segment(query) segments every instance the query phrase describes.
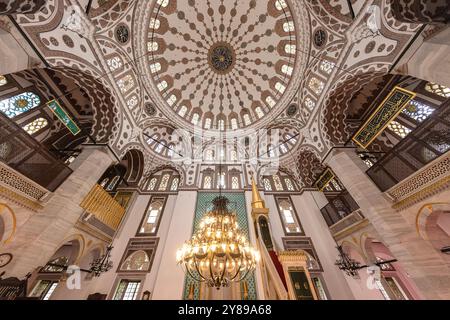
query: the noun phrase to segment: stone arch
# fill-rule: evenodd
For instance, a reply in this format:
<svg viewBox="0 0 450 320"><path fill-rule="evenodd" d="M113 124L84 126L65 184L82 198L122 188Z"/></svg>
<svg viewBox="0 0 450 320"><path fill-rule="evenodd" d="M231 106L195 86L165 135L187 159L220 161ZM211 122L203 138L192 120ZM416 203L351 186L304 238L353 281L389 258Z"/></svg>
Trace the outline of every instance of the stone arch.
<svg viewBox="0 0 450 320"><path fill-rule="evenodd" d="M418 211L416 218L416 230L421 237L432 245L434 249L440 252L442 248L450 245L450 203L432 203L426 204ZM450 263L450 257L443 254L444 258Z"/></svg>
<svg viewBox="0 0 450 320"><path fill-rule="evenodd" d="M394 279L400 291L402 291L404 295L406 295L407 299L419 299L421 298L415 285L411 280L409 276L404 269L400 261L395 262L391 262L392 269L385 269L381 268L381 271L383 278L388 277ZM364 246L367 256L369 264L367 265L372 265L381 260L386 261L395 260L396 258L385 244L375 238L367 237L365 241L362 245ZM390 289L389 288L384 282L382 286L386 289ZM392 292L388 295L392 296Z"/></svg>
<svg viewBox="0 0 450 320"><path fill-rule="evenodd" d="M0 202L0 246L6 244L10 243L13 239L16 229L17 224L15 212L6 204Z"/></svg>
<svg viewBox="0 0 450 320"><path fill-rule="evenodd" d="M136 149L132 149L127 152L123 158L121 163L128 169L125 174L124 179L129 186L137 186L141 180L144 170L144 155L141 150Z"/></svg>
<svg viewBox="0 0 450 320"><path fill-rule="evenodd" d="M52 256L47 260L47 264L61 258L66 258L66 262L67 266L73 265L77 265L81 256L82 256L85 248L85 238L81 235L73 235L64 240L61 245L59 245Z"/></svg>

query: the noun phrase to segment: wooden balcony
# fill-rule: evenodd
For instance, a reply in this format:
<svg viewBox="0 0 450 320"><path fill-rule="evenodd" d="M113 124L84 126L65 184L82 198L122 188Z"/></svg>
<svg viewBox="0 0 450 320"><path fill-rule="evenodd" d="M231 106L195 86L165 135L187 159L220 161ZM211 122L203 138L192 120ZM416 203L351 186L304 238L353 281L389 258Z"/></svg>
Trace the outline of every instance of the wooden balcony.
<svg viewBox="0 0 450 320"><path fill-rule="evenodd" d="M86 212L89 216L94 218L111 229L115 232L119 227L125 214L126 209L123 207L109 194L99 185L95 185L94 187L82 202L80 205Z"/></svg>

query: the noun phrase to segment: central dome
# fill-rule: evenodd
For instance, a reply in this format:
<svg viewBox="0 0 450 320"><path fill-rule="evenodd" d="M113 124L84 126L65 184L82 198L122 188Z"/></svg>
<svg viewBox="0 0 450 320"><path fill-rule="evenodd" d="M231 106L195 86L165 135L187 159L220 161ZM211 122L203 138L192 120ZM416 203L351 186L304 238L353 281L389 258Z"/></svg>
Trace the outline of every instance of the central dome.
<svg viewBox="0 0 450 320"><path fill-rule="evenodd" d="M150 18L148 34L148 64L152 81L161 102L160 108L167 114L173 114L174 119L182 119L190 125L200 126L208 130L234 130L251 126L269 115L276 116L279 102L288 90L296 63L297 51L296 26L287 0L258 1L254 0L155 0Z"/></svg>

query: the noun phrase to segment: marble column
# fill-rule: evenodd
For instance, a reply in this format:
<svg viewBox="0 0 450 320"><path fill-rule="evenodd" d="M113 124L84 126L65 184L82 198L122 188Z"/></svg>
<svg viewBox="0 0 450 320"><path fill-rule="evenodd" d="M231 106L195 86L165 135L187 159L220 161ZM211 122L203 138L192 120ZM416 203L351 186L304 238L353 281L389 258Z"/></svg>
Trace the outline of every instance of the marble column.
<svg viewBox="0 0 450 320"><path fill-rule="evenodd" d="M409 224L401 214L392 209L392 204L369 178L366 173L367 168L363 162L356 154L353 149L335 149L325 160L326 164L330 166L359 205L363 213L377 231L382 241L399 261L422 296L427 299L450 299L450 270L438 253L430 244L419 237L413 225Z"/></svg>
<svg viewBox="0 0 450 320"><path fill-rule="evenodd" d="M74 164L76 168L66 181L59 187L45 206L43 210L29 214L27 220L18 228L13 241L1 249L5 252L11 252L15 257L6 270L8 276L22 277L40 266L44 266L59 247L71 236L70 232L84 211L79 205L105 171L113 162L113 156L105 149L96 147L94 148L85 148Z"/></svg>
<svg viewBox="0 0 450 320"><path fill-rule="evenodd" d="M182 269L176 262L176 252L184 243L192 237L193 223L196 209L197 195L197 191L180 191L174 208L165 244L159 248L164 254L161 259L159 266L155 265L152 267L158 269L152 296L152 300L182 300L185 280L185 274Z"/></svg>

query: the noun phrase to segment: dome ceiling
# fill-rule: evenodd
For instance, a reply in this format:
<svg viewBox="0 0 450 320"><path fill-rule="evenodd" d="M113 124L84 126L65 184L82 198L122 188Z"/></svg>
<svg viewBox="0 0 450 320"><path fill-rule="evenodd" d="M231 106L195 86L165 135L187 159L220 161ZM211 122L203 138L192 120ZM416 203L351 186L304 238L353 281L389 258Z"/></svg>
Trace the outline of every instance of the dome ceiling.
<svg viewBox="0 0 450 320"><path fill-rule="evenodd" d="M183 123L185 127L201 126L205 129L233 130L252 126L257 124L261 125L277 116L287 105L295 93L295 85L291 78L293 74L299 75L297 50L300 40L295 37L298 24L291 11L291 3L286 0L275 0L267 1L267 5L258 5L256 0L237 0L232 2L228 0L201 1L187 0L157 0L151 9L147 37L147 73L153 95L161 110L178 124Z"/></svg>

